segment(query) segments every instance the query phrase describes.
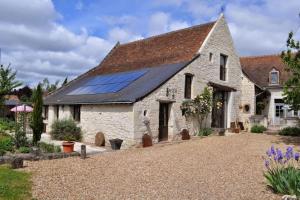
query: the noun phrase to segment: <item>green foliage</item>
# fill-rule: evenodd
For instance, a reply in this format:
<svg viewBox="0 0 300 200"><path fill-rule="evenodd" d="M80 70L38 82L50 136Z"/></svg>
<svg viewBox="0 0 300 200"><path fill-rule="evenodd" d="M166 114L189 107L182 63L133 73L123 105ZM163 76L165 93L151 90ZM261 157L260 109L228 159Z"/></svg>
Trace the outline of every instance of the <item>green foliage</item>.
<svg viewBox="0 0 300 200"><path fill-rule="evenodd" d="M51 133L50 133L53 139L59 140L72 141L80 141L82 137L81 130L80 126L79 128L73 120L69 119L62 119L64 120L59 120L54 122L51 127L52 129Z"/></svg>
<svg viewBox="0 0 300 200"><path fill-rule="evenodd" d="M60 146L52 144L49 144L44 142L40 142L39 141L38 146L43 153L54 153L61 152L61 150Z"/></svg>
<svg viewBox="0 0 300 200"><path fill-rule="evenodd" d="M279 167L272 169L271 169L264 173L264 175L267 181L269 187L271 187L274 191L274 192L282 194L295 195L300 198L300 170L293 166L289 166L285 168Z"/></svg>
<svg viewBox="0 0 300 200"><path fill-rule="evenodd" d="M12 90L22 85L20 82L15 80L17 72L12 70L9 65L6 69L3 65L0 65L0 107L3 106L4 100L5 95L9 94Z"/></svg>
<svg viewBox="0 0 300 200"><path fill-rule="evenodd" d="M62 86L65 86L68 82L68 77L66 77L62 84Z"/></svg>
<svg viewBox="0 0 300 200"><path fill-rule="evenodd" d="M211 134L212 134L213 130L212 128L203 128L201 129L200 129L197 135L200 136L207 136Z"/></svg>
<svg viewBox="0 0 300 200"><path fill-rule="evenodd" d="M251 133L262 133L267 130L266 127L265 127L262 125L255 125L251 127Z"/></svg>
<svg viewBox="0 0 300 200"><path fill-rule="evenodd" d="M30 125L33 131L33 144L36 145L39 140L40 142L42 131L43 133L43 120L42 116L43 102L43 94L42 89L40 83L37 87L33 96L34 96L33 102L34 106L32 114L32 118L31 125Z"/></svg>
<svg viewBox="0 0 300 200"><path fill-rule="evenodd" d="M11 132L14 130L15 126L15 122L10 120L6 118L0 118L0 132L10 131Z"/></svg>
<svg viewBox="0 0 300 200"><path fill-rule="evenodd" d="M0 156L4 155L5 153L5 152L9 151L13 151L14 150L14 146L12 137L11 136L3 135L5 134L0 134Z"/></svg>
<svg viewBox="0 0 300 200"><path fill-rule="evenodd" d="M28 146L28 142L25 131L22 129L20 124L18 124L17 123L16 128L14 136L14 143L17 149L18 148L19 148L23 146Z"/></svg>
<svg viewBox="0 0 300 200"><path fill-rule="evenodd" d="M290 136L300 136L300 128L298 127L287 127L283 128L283 129L279 131L279 135Z"/></svg>
<svg viewBox="0 0 300 200"><path fill-rule="evenodd" d="M299 41L295 41L293 38L293 34L292 31L289 35L287 42L287 51L282 52L282 56L281 56L283 61L286 65L286 69L289 73L290 71L289 79L285 82L284 87L284 101L291 106L291 109L296 110L300 110L300 45Z"/></svg>
<svg viewBox="0 0 300 200"><path fill-rule="evenodd" d="M28 147L21 147L17 150L21 153L30 153L31 149Z"/></svg>
<svg viewBox="0 0 300 200"><path fill-rule="evenodd" d="M26 200L30 200L31 198L31 188L32 182L31 184L30 174L24 172L13 170L9 168L6 166L0 166L0 199L15 200L21 200L19 199Z"/></svg>
<svg viewBox="0 0 300 200"><path fill-rule="evenodd" d="M41 86L43 91L49 93L55 91L58 87L59 83L58 79L55 83L50 83L48 79L46 78L42 81Z"/></svg>
<svg viewBox="0 0 300 200"><path fill-rule="evenodd" d="M181 109L186 117L195 117L198 121L201 130L202 126L203 120L207 118L208 114L211 112L212 104L212 90L210 87L206 87L201 94L197 95L193 100L186 101L182 103L181 108Z"/></svg>

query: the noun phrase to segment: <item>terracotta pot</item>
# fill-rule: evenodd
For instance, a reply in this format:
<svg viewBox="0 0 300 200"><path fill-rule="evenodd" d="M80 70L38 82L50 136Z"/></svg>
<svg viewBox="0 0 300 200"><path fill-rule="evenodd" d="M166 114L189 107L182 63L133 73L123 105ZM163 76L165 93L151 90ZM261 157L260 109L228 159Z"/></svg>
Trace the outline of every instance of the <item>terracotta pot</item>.
<svg viewBox="0 0 300 200"><path fill-rule="evenodd" d="M239 128L235 128L234 131L235 133L239 133L240 131L240 129Z"/></svg>
<svg viewBox="0 0 300 200"><path fill-rule="evenodd" d="M63 142L62 144L64 153L70 153L74 151L74 144L76 143L68 141L67 142Z"/></svg>
<svg viewBox="0 0 300 200"><path fill-rule="evenodd" d="M189 140L190 138L189 131L187 129L183 129L181 133L182 139L183 140Z"/></svg>

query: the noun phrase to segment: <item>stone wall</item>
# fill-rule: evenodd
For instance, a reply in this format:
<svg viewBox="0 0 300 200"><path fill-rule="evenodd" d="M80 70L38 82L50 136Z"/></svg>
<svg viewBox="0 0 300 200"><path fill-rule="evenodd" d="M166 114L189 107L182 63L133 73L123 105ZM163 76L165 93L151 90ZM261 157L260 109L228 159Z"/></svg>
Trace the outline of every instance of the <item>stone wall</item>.
<svg viewBox="0 0 300 200"><path fill-rule="evenodd" d="M249 127L248 128L249 131L250 127L250 123L249 118L254 115L255 115L256 111L256 106L255 108L256 103L255 96L255 86L253 82L248 79L245 75L243 75L242 84L241 102L240 107L240 113L241 111L240 119L244 124L245 128ZM248 105L249 105L250 109L248 112L245 110L245 106Z"/></svg>
<svg viewBox="0 0 300 200"><path fill-rule="evenodd" d="M242 77L240 64L238 55L236 54L231 36L225 19L222 16L218 21L199 51L200 57L195 60L184 69L177 74L164 84L142 100L134 104L134 136L137 141L141 141L141 138L144 133L150 133L153 137L155 141L157 141L159 124L159 102L170 102L169 133L169 139L171 139L184 128L189 128L192 135L196 130L198 126L193 123L188 123L182 114L180 106L184 100L184 88L185 74L188 73L193 74L192 93L192 97L194 97L202 92L209 81L236 88L237 92L230 92L228 106L227 125L228 127L231 121L235 121L239 116L239 109ZM226 81L221 81L219 77L220 54L224 54L228 56L227 67L227 77ZM167 88L171 89L174 93L174 100L171 95L167 98L166 93ZM149 125L145 125L142 120L146 117L150 121ZM213 52L213 58L211 62L209 59L209 54ZM210 118L207 122L208 127L210 124ZM146 110L146 116L143 116Z"/></svg>

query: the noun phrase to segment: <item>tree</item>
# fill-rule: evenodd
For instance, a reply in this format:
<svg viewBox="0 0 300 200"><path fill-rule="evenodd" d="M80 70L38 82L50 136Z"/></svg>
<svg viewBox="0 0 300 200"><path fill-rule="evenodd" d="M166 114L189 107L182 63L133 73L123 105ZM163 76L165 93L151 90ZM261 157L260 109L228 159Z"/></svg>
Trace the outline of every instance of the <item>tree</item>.
<svg viewBox="0 0 300 200"><path fill-rule="evenodd" d="M43 93L41 85L39 84L34 92L33 99L33 107L32 118L31 127L33 131L33 145L37 145L38 141L40 141L42 132L43 132L43 120L42 116L43 102Z"/></svg>
<svg viewBox="0 0 300 200"><path fill-rule="evenodd" d="M282 59L286 66L286 70L290 73L289 79L284 83L283 93L284 97L284 101L289 105L292 110L300 110L300 42L295 40L294 40L292 31L289 35L287 42L287 50L282 52L282 56L281 54Z"/></svg>
<svg viewBox="0 0 300 200"><path fill-rule="evenodd" d="M68 77L66 77L62 84L62 86L65 86L68 82Z"/></svg>
<svg viewBox="0 0 300 200"><path fill-rule="evenodd" d="M199 126L199 130L203 129L202 128L202 125L204 120L207 119L208 114L211 112L213 102L212 97L212 88L208 87L206 87L201 94L197 95L193 100L186 101L182 103L181 108L181 109L186 117L193 117L197 119Z"/></svg>
<svg viewBox="0 0 300 200"><path fill-rule="evenodd" d="M9 94L12 90L22 85L22 83L18 81L15 80L17 72L12 70L10 67L10 65L5 68L3 65L0 65L0 107L3 106L5 99L5 95Z"/></svg>
<svg viewBox="0 0 300 200"><path fill-rule="evenodd" d="M59 83L58 79L55 83L49 83L51 82L47 79L49 78L45 78L45 80L44 78L41 84L41 87L44 92L49 93L55 91L58 87Z"/></svg>

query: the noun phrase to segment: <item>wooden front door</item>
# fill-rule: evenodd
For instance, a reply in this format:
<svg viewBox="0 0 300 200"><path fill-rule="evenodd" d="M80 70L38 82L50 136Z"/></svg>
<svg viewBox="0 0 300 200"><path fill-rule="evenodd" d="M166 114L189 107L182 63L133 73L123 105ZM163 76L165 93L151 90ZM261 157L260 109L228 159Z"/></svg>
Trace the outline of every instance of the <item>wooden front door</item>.
<svg viewBox="0 0 300 200"><path fill-rule="evenodd" d="M163 141L168 140L168 130L169 112L169 104L167 103L160 103L159 112L159 141Z"/></svg>
<svg viewBox="0 0 300 200"><path fill-rule="evenodd" d="M214 91L213 95L213 99L212 116L212 122L211 126L214 128L225 128L225 113L226 99L225 101L226 95L225 97L226 93L223 91Z"/></svg>

